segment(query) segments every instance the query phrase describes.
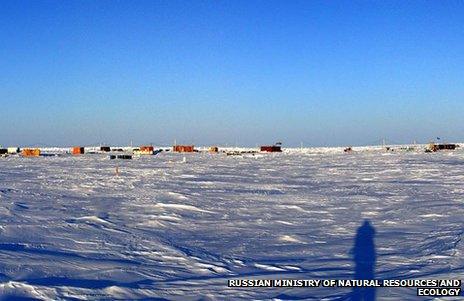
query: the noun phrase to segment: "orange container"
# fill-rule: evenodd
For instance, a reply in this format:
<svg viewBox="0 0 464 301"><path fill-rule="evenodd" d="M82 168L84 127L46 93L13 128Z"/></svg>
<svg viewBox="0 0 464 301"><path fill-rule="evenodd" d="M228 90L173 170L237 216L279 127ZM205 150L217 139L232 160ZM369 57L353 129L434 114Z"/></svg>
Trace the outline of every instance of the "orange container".
<svg viewBox="0 0 464 301"><path fill-rule="evenodd" d="M140 146L140 151L143 152L152 152L154 151L154 147L152 146Z"/></svg>
<svg viewBox="0 0 464 301"><path fill-rule="evenodd" d="M73 147L72 149L72 153L73 155L77 155L84 154L84 147Z"/></svg>
<svg viewBox="0 0 464 301"><path fill-rule="evenodd" d="M176 152L194 152L194 146L192 145L176 145L174 146L173 147L173 151Z"/></svg>
<svg viewBox="0 0 464 301"><path fill-rule="evenodd" d="M40 150L38 148L34 149L30 149L26 148L22 150L22 156L27 157L36 157L40 156Z"/></svg>
<svg viewBox="0 0 464 301"><path fill-rule="evenodd" d="M139 149L135 150L134 149L134 154L141 155L153 155L154 153L154 147L152 146L140 146Z"/></svg>

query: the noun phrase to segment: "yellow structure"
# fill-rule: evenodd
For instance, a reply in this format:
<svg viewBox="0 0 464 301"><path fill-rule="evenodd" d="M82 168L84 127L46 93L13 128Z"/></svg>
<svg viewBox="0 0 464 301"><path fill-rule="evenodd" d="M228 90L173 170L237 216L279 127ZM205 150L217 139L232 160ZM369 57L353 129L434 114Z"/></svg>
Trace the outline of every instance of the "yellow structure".
<svg viewBox="0 0 464 301"><path fill-rule="evenodd" d="M219 150L217 146L212 146L209 148L209 152L212 153L218 153L219 151Z"/></svg>
<svg viewBox="0 0 464 301"><path fill-rule="evenodd" d="M40 156L40 149L36 148L34 149L24 148L26 149L22 149L22 156L27 157L36 157Z"/></svg>

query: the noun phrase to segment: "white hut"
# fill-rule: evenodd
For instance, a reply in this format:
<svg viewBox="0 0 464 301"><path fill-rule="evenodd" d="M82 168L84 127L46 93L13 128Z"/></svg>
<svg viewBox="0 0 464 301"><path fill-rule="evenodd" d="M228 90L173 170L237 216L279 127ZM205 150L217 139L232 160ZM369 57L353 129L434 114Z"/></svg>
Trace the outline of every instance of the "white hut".
<svg viewBox="0 0 464 301"><path fill-rule="evenodd" d="M20 149L17 147L8 147L7 150L8 154L16 154L20 152Z"/></svg>

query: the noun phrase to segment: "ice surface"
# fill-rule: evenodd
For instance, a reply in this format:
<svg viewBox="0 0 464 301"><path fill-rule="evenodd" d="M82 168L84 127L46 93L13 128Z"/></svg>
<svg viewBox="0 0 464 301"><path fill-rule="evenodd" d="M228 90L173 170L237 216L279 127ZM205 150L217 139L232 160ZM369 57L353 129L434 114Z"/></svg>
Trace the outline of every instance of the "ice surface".
<svg viewBox="0 0 464 301"><path fill-rule="evenodd" d="M126 161L109 159L104 155L93 155L29 158L14 157L0 158L0 291L2 296L73 300L129 299L208 300L250 299L301 300L350 300L351 289L302 288L227 288L227 280L238 278L350 278L354 276L353 248L356 231L367 218L376 230L375 243L377 259L375 274L379 278L464 278L463 237L464 230L464 154L462 150L441 153L403 152L384 153L378 148L364 148L346 155L340 148L315 149L292 149L276 154L233 156L203 153L189 154L162 153L156 156L142 156ZM415 289L395 289L378 289L378 300L417 300Z"/></svg>

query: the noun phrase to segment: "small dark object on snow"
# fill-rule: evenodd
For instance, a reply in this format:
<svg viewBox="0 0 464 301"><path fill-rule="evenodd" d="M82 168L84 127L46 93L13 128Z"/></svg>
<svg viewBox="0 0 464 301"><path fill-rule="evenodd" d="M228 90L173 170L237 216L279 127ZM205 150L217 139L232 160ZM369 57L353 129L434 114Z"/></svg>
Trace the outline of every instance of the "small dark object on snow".
<svg viewBox="0 0 464 301"><path fill-rule="evenodd" d="M348 147L344 149L345 154L346 153L351 152L353 151L352 148L352 147Z"/></svg>
<svg viewBox="0 0 464 301"><path fill-rule="evenodd" d="M110 159L132 159L132 155L110 155Z"/></svg>

